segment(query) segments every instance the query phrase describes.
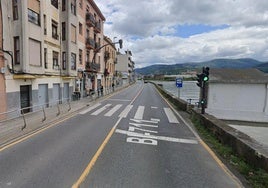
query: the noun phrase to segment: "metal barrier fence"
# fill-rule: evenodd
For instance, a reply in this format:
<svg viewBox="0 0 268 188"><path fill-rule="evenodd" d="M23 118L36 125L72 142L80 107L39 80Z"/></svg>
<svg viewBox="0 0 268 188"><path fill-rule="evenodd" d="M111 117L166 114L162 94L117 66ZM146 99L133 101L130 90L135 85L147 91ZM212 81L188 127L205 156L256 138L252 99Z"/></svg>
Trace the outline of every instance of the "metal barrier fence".
<svg viewBox="0 0 268 188"><path fill-rule="evenodd" d="M43 122L48 119L46 118L53 114L57 116L58 116L63 112L70 111L71 109L70 99L68 98L63 98L65 99L55 101L51 103L47 103L39 105L36 105L24 108L18 109L13 110L1 113L0 114L0 123L4 123L8 121L12 122L10 121L18 122L23 119L23 125L21 128L22 130L25 129L27 124L26 119L33 121L40 118L42 123Z"/></svg>

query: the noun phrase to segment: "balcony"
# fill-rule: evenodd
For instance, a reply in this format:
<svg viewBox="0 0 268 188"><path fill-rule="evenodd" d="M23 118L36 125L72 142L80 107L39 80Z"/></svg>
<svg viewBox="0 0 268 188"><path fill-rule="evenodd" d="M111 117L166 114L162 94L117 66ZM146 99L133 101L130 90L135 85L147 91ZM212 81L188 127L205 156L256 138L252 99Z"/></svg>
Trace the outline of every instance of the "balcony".
<svg viewBox="0 0 268 188"><path fill-rule="evenodd" d="M98 22L95 23L94 31L97 33L101 33L101 24Z"/></svg>
<svg viewBox="0 0 268 188"><path fill-rule="evenodd" d="M90 13L86 13L86 24L90 27L94 27L96 22L94 16Z"/></svg>
<svg viewBox="0 0 268 188"><path fill-rule="evenodd" d="M95 73L99 71L100 69L100 64L90 62L86 62L86 71L89 72L95 72Z"/></svg>
<svg viewBox="0 0 268 188"><path fill-rule="evenodd" d="M90 38L86 38L86 48L89 49L95 49L96 44L95 46L95 40L89 37Z"/></svg>
<svg viewBox="0 0 268 188"><path fill-rule="evenodd" d="M98 53L98 51L97 51L100 47L100 43L96 42L95 45L95 52Z"/></svg>

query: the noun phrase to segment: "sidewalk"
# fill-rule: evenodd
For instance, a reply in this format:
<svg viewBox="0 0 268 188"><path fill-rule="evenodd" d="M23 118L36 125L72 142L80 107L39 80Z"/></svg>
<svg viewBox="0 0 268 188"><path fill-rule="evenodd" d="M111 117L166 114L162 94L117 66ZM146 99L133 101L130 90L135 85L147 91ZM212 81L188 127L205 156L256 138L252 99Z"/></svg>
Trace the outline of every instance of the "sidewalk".
<svg viewBox="0 0 268 188"><path fill-rule="evenodd" d="M23 137L25 137L30 134L46 127L53 123L64 119L71 116L80 110L92 104L99 100L101 100L108 96L112 95L125 88L130 85L127 85L116 88L114 92L112 92L100 97L97 96L82 98L79 100L68 102L67 101L61 104L46 108L44 110L40 110L35 112L31 112L24 115L24 119L22 116L9 120L0 122L0 147L7 145L12 142Z"/></svg>

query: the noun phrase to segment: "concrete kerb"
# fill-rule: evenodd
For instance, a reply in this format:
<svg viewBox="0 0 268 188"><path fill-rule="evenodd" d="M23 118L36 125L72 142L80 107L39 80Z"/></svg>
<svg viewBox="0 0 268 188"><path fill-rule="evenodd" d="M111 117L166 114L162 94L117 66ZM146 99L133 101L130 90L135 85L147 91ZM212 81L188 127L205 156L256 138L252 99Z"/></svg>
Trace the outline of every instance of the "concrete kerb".
<svg viewBox="0 0 268 188"><path fill-rule="evenodd" d="M204 126L213 133L220 142L226 145L231 147L236 153L238 155L246 160L250 164L254 166L266 170L268 173L268 151L264 149L262 145L247 135L231 127L224 122L211 115L205 114L203 116L200 112L200 110L191 108L186 102L179 99L170 94L154 83L152 82L156 87L165 97L182 110L190 113L191 117L197 120Z"/></svg>
<svg viewBox="0 0 268 188"><path fill-rule="evenodd" d="M92 103L100 101L115 94L120 91L130 86L131 85L126 85L116 89L114 92L113 92L101 97L92 96L80 99L76 101L72 101L69 103L60 104L58 109L58 106L49 107L45 109L45 115L46 117L44 121L44 116L43 111L33 112L34 113L25 114L26 127L22 131L22 127L24 127L24 121L22 117L15 118L1 123L0 126L0 148L1 148L11 143L24 137L48 126L61 120L63 120L69 116L69 117L90 105ZM61 112L58 114L59 110ZM69 107L71 107L70 109L69 111Z"/></svg>

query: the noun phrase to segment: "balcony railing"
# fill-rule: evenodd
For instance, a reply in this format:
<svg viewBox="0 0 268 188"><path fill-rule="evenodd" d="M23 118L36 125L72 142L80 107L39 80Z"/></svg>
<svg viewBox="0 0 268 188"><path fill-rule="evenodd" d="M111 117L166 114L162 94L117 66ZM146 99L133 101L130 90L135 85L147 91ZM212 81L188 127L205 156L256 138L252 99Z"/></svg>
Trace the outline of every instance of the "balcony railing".
<svg viewBox="0 0 268 188"><path fill-rule="evenodd" d="M97 33L101 33L101 24L98 22L95 23L94 31Z"/></svg>
<svg viewBox="0 0 268 188"><path fill-rule="evenodd" d="M98 72L100 69L100 64L90 62L86 62L86 71L91 72Z"/></svg>
<svg viewBox="0 0 268 188"><path fill-rule="evenodd" d="M95 45L95 50L97 53L98 48L100 48L100 43L96 42Z"/></svg>
<svg viewBox="0 0 268 188"><path fill-rule="evenodd" d="M96 45L95 44L95 40L91 38L86 38L86 48L89 49L94 49Z"/></svg>
<svg viewBox="0 0 268 188"><path fill-rule="evenodd" d="M90 13L86 13L86 24L90 27L94 27L96 22L94 16Z"/></svg>

